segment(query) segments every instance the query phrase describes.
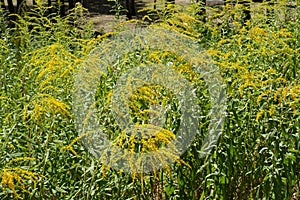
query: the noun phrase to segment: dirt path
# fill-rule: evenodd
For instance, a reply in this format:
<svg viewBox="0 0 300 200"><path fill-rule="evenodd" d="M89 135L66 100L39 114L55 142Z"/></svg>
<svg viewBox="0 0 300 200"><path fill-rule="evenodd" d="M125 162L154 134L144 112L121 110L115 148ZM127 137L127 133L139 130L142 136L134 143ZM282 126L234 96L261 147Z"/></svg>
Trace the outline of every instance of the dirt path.
<svg viewBox="0 0 300 200"><path fill-rule="evenodd" d="M121 22L125 22L126 20L125 13L126 15L125 8L125 0L119 0L123 8L123 11L118 19L117 19L113 10L115 3L111 0L80 0L84 2L84 7L88 8L89 12L89 19L93 22L95 30L99 32L109 32L113 30L115 26L116 26ZM154 4L154 0L135 0L136 6L137 11L147 8L153 8ZM175 0L175 4L185 6L190 5L193 0ZM223 4L223 0L206 0L206 4L209 6L217 4ZM156 0L157 8L163 8L165 0ZM26 5L32 6L33 0L26 0ZM64 0L66 8L68 6L68 0ZM143 14L140 14L137 18L141 18ZM43 2L47 3L47 0L40 0ZM13 0L15 6L17 0ZM7 6L7 1L5 1L5 2Z"/></svg>
<svg viewBox="0 0 300 200"><path fill-rule="evenodd" d="M114 4L113 2L110 2L106 0L89 0L86 4L89 10L90 14L90 18L93 22L96 30L100 32L102 31L107 32L114 30L114 27L120 23L126 21L125 12L123 12L119 19L117 19L112 11ZM137 10L140 10L146 8L153 8L154 4L153 0L136 0L136 6ZM207 4L208 6L225 3L221 0L207 0ZM176 0L176 4L186 6L190 4L191 4L191 0ZM161 0L157 0L158 8L162 6L164 2ZM124 9L125 6L125 2L121 2L121 3Z"/></svg>

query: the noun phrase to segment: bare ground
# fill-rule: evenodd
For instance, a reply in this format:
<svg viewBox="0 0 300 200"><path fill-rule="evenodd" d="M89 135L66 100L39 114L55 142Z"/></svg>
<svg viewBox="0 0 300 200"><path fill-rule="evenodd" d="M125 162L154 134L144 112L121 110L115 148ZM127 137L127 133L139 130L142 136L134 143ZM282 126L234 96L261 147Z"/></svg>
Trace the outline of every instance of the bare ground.
<svg viewBox="0 0 300 200"><path fill-rule="evenodd" d="M114 7L115 3L111 0L84 0L84 7L88 8L89 14L89 19L93 22L95 30L99 32L109 32L114 30L116 26L122 22L126 22L125 9L125 0L119 0L123 8L120 10L123 10L118 18L117 18L115 14ZM142 9L153 8L154 4L154 0L135 0L136 6L136 10L138 11ZM186 6L190 4L194 0L175 0L175 4ZM206 3L209 6L219 4L223 4L223 0L207 0ZM165 0L156 0L156 4L158 9L164 7ZM26 5L32 6L33 0L26 0ZM137 18L142 18L145 13L138 13ZM66 8L68 6L67 1L69 0L64 0ZM134 23L128 23L127 26L134 26ZM15 6L17 0L13 0ZM5 0L5 4L7 5L7 0ZM40 0L42 1L47 2L47 0Z"/></svg>
<svg viewBox="0 0 300 200"><path fill-rule="evenodd" d="M90 3L88 0L87 4L87 8L89 9L90 14L90 18L93 22L97 31L101 31L108 32L114 30L114 27L118 25L121 21L122 22L126 21L125 12L122 12L118 20L117 17L116 19L115 12L111 10L113 10L113 7L114 3L106 0L98 0L94 1L90 0ZM151 9L154 5L154 0L136 0L135 2L137 11L147 8ZM176 0L176 4L179 5L186 6L191 4L191 0ZM208 6L225 3L221 0L207 0L207 4ZM156 8L161 8L165 5L163 0L157 0L156 4L157 4ZM137 18L142 18L143 14L140 14L138 11L138 14ZM125 7L125 2L121 2L121 6ZM133 26L133 24L129 23L128 26Z"/></svg>

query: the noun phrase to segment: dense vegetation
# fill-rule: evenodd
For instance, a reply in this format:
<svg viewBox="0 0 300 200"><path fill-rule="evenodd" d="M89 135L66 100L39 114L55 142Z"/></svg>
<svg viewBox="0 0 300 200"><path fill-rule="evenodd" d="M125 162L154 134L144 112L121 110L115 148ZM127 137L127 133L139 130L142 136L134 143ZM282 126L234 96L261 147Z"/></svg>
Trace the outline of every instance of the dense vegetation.
<svg viewBox="0 0 300 200"><path fill-rule="evenodd" d="M72 99L75 74L80 70L93 49L105 44L112 36L124 30L127 26L120 25L116 32L95 37L93 28L84 14L84 9L78 5L67 17L48 13L46 8L39 4L32 10L17 16L15 21L9 23L7 13L0 9L0 125L0 199L7 199L185 199L300 199L300 19L300 10L299 1L293 1L294 6L288 8L286 0L267 9L273 10L272 15L265 14L266 4L261 4L251 7L253 16L250 21L244 21L239 5L213 8L207 8L207 19L203 22L198 14L201 6L194 4L185 9L175 7L153 12L145 17L149 27L162 27L181 34L196 42L208 54L212 62L219 71L226 86L227 100L227 110L222 133L217 144L207 156L201 158L201 146L209 126L209 117L205 117L209 112L211 105L208 91L201 76L193 70L189 62L173 52L148 48L115 57L115 64L107 67L108 73L99 80L96 98L98 109L98 116L112 140L118 140L122 131L114 120L107 103L111 92L123 72L139 65L146 64L169 65L183 75L195 88L202 116L199 125L199 132L186 152L172 165L160 170L145 174L137 173L127 173L110 168L90 154L78 135L74 118ZM149 116L140 111L149 109L149 102L170 104L170 118L164 127L167 134L175 134L180 113L174 95L165 88L146 84L133 93L130 104L132 120L136 123L147 123ZM133 143L122 136L123 148L134 149L141 143ZM147 23L138 21L137 25Z"/></svg>

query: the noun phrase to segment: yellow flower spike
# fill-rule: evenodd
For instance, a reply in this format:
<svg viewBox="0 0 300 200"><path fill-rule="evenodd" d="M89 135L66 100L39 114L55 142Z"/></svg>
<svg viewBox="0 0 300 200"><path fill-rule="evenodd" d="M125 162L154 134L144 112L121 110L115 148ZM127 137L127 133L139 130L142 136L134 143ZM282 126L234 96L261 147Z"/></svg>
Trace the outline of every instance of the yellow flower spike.
<svg viewBox="0 0 300 200"><path fill-rule="evenodd" d="M27 104L26 104L23 109L23 120L24 122L27 121L27 114L29 105Z"/></svg>
<svg viewBox="0 0 300 200"><path fill-rule="evenodd" d="M70 74L70 71L74 71L74 67L72 66L64 70L62 74L61 73L60 78L64 78L67 74Z"/></svg>
<svg viewBox="0 0 300 200"><path fill-rule="evenodd" d="M299 114L299 109L297 105L296 106L295 102L289 102L289 106L293 109L293 113L295 114Z"/></svg>
<svg viewBox="0 0 300 200"><path fill-rule="evenodd" d="M44 91L48 89L50 90L54 90L52 91L58 92L58 88L55 87L51 85L46 86L39 89L41 89L40 92L42 93L46 92Z"/></svg>
<svg viewBox="0 0 300 200"><path fill-rule="evenodd" d="M280 77L276 79L276 81L285 83L286 84L289 82L284 78Z"/></svg>
<svg viewBox="0 0 300 200"><path fill-rule="evenodd" d="M0 171L1 183L2 186L7 187L13 192L15 198L19 198L21 197L17 194L16 187L17 185L22 191L30 194L30 193L26 188L25 184L25 180L30 180L34 183L34 187L36 187L36 181L37 183L39 177L44 178L46 178L45 177L37 173L32 172L27 170L16 167L17 168L5 168ZM26 157L24 158L18 158L14 159L14 161L27 160L31 160L31 158Z"/></svg>
<svg viewBox="0 0 300 200"><path fill-rule="evenodd" d="M49 104L48 103L49 107L54 107L55 112L59 113L63 115L69 116L70 117L71 115L68 110L70 109L70 107L64 103L52 97L48 97L46 100Z"/></svg>
<svg viewBox="0 0 300 200"><path fill-rule="evenodd" d="M267 85L272 82L274 82L274 80L273 79L269 79L261 82L262 87L266 86Z"/></svg>
<svg viewBox="0 0 300 200"><path fill-rule="evenodd" d="M40 122L40 112L39 105L37 100L35 100L34 103L34 120L38 122Z"/></svg>
<svg viewBox="0 0 300 200"><path fill-rule="evenodd" d="M68 150L74 155L77 157L79 157L79 156L75 150L74 150L72 146L68 146L61 148L64 150Z"/></svg>
<svg viewBox="0 0 300 200"><path fill-rule="evenodd" d="M267 71L263 72L263 75L268 75L277 74L278 72L273 68L268 69Z"/></svg>
<svg viewBox="0 0 300 200"><path fill-rule="evenodd" d="M256 122L260 121L259 120L263 115L265 111L263 110L262 110L258 112L256 116Z"/></svg>
<svg viewBox="0 0 300 200"><path fill-rule="evenodd" d="M177 161L182 164L186 166L190 169L192 169L192 168L189 164L185 162L181 159L179 158Z"/></svg>
<svg viewBox="0 0 300 200"><path fill-rule="evenodd" d="M149 55L149 59L152 59L159 64L163 63L162 62L162 60L158 57L158 53L156 52L154 52Z"/></svg>
<svg viewBox="0 0 300 200"><path fill-rule="evenodd" d="M273 116L276 111L276 106L275 105L271 105L269 111L270 116Z"/></svg>
<svg viewBox="0 0 300 200"><path fill-rule="evenodd" d="M289 91L290 90L286 87L284 87L283 89L282 87L281 97L279 98L279 102L285 101L287 97L287 95Z"/></svg>
<svg viewBox="0 0 300 200"><path fill-rule="evenodd" d="M107 100L105 104L105 109L108 109L111 101L111 97L113 93L113 90L110 90L107 96Z"/></svg>
<svg viewBox="0 0 300 200"><path fill-rule="evenodd" d="M290 91L292 99L296 102L297 102L300 100L298 99L300 95L300 86L295 86L297 87L293 87Z"/></svg>
<svg viewBox="0 0 300 200"><path fill-rule="evenodd" d="M75 150L74 150L72 146L81 139L86 136L92 133L93 131L89 132L87 132L82 134L78 136L74 139L73 139L69 145L65 146L64 146L60 149L64 150L68 150L71 151L74 155L79 157L79 156Z"/></svg>
<svg viewBox="0 0 300 200"><path fill-rule="evenodd" d="M10 165L14 163L14 162L25 161L32 161L36 159L29 157L18 157L16 158L11 159L9 163L7 164Z"/></svg>
<svg viewBox="0 0 300 200"><path fill-rule="evenodd" d="M246 82L246 83L240 86L238 89L239 92L241 97L243 96L243 91L245 88L252 87L255 89L257 89L256 85L254 83L247 81Z"/></svg>
<svg viewBox="0 0 300 200"><path fill-rule="evenodd" d="M268 95L269 93L270 95L270 91L266 91L262 93L258 96L257 101L257 103L261 103L260 102L264 96Z"/></svg>
<svg viewBox="0 0 300 200"><path fill-rule="evenodd" d="M283 88L280 88L275 92L274 97L274 101L277 101L278 100L278 96L279 96L282 89Z"/></svg>

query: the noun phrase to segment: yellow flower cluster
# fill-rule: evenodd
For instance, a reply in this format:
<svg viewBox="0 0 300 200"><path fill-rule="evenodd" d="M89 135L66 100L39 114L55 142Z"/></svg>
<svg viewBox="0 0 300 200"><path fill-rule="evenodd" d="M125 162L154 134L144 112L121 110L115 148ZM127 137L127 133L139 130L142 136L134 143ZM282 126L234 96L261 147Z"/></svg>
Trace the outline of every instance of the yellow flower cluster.
<svg viewBox="0 0 300 200"><path fill-rule="evenodd" d="M45 178L44 176L37 173L32 172L26 169L23 169L19 167L8 167L16 162L24 161L29 160L34 160L33 158L27 157L19 157L14 159L13 159L9 162L7 166L0 170L1 185L5 188L9 188L13 193L14 194L14 198L21 199L22 199L18 194L17 190L19 189L25 192L30 194L30 191L28 191L26 186L25 183L30 180L34 185L33 187L36 188L37 183L39 180L39 178Z"/></svg>

